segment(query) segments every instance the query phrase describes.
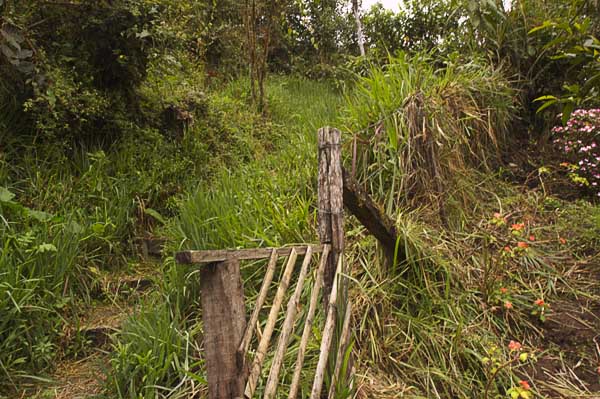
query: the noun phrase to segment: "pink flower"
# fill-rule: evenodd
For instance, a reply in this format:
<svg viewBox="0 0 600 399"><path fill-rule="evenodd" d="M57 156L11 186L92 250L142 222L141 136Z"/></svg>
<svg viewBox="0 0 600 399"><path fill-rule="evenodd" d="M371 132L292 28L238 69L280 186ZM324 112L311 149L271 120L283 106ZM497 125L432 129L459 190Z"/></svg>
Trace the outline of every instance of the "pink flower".
<svg viewBox="0 0 600 399"><path fill-rule="evenodd" d="M542 305L543 307L545 303L543 299L538 299L534 301L534 304L541 307Z"/></svg>
<svg viewBox="0 0 600 399"><path fill-rule="evenodd" d="M518 351L522 349L522 344L517 341L511 340L508 345L508 349L511 351Z"/></svg>
<svg viewBox="0 0 600 399"><path fill-rule="evenodd" d="M520 380L519 383L524 390L529 390L531 389L530 385L527 381L523 380Z"/></svg>
<svg viewBox="0 0 600 399"><path fill-rule="evenodd" d="M512 230L519 231L523 229L524 229L525 225L524 223L516 223L518 224L514 224L511 226Z"/></svg>

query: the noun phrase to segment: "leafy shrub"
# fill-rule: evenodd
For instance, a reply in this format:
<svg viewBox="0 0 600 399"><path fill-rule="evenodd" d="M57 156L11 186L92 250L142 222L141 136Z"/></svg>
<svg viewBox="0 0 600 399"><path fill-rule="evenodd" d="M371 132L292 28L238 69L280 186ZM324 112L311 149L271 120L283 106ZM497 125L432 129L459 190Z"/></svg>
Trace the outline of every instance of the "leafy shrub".
<svg viewBox="0 0 600 399"><path fill-rule="evenodd" d="M556 137L553 142L569 162L562 164L569 169L569 176L574 183L600 198L600 109L578 109L573 112L570 118L565 125L556 126L552 130L554 136Z"/></svg>
<svg viewBox="0 0 600 399"><path fill-rule="evenodd" d="M41 4L34 2L10 2L0 20L0 43L3 50L0 54L0 66L7 73L2 76L0 85L10 90L16 101L12 108L15 112L27 111L28 135L36 134L45 138L65 138L79 141L95 137L105 140L119 132L113 120L126 117L136 104L134 90L145 77L148 58L148 36L141 33L156 15L156 9L142 2L120 0L111 5L101 2L86 1L68 6L53 3Z"/></svg>
<svg viewBox="0 0 600 399"><path fill-rule="evenodd" d="M545 45L545 49L556 53L552 58L554 63L560 63L562 68L568 72L562 77L562 93L556 95L545 95L533 100L542 104L538 109L538 113L553 105L561 105L564 123L569 118L571 113L575 108L599 104L600 88L600 40L592 34L592 23L590 18L585 18L580 22L558 22L546 21L541 25L531 30L531 33L543 31L551 31L553 39Z"/></svg>

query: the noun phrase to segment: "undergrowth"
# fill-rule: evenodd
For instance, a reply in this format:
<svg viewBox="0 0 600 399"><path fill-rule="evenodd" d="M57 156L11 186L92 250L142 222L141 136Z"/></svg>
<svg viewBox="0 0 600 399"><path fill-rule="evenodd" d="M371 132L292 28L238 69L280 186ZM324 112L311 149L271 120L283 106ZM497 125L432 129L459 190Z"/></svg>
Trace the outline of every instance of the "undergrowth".
<svg viewBox="0 0 600 399"><path fill-rule="evenodd" d="M223 170L179 202L179 215L164 229L169 237L168 252L183 249L213 249L268 246L314 241L314 197L316 182L316 154L313 150L316 145L317 128L334 122L339 98L326 84L291 78L276 78L270 84L270 108L273 130L279 133L271 143L270 152L259 153L256 160L246 165ZM109 389L124 398L137 398L141 393L146 398L186 395L198 388L198 379L205 374L198 351L188 351L184 345L170 347L169 351L158 350L167 328L182 335L189 331L191 340L197 338L199 318L198 274L196 270L177 265L171 257L164 265L165 281L161 295L146 305L151 308L167 302L169 311L138 314L134 316L119 335L114 347L115 355L111 361ZM259 291L264 261L242 267L246 296L254 299ZM245 90L245 81L231 83L224 93L240 96ZM136 332L141 330L151 339L139 340ZM154 384L148 384L143 378L147 374L153 376ZM183 360L194 366L188 370L181 366ZM161 317L160 322L149 322L149 318ZM152 385L171 387L168 391Z"/></svg>

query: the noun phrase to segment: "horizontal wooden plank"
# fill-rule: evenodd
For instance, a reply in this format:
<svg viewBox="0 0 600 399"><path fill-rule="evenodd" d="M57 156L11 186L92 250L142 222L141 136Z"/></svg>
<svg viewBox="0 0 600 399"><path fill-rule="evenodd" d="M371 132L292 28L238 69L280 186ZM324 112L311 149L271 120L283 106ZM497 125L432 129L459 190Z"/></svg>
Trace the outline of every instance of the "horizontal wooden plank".
<svg viewBox="0 0 600 399"><path fill-rule="evenodd" d="M201 264L222 262L228 259L235 258L241 260L254 260L258 259L269 258L274 248L257 248L253 249L225 250L191 250L178 252L175 257L177 262L181 264ZM302 246L295 246L276 248L278 257L288 257L293 247L298 255L305 255L308 245ZM323 251L323 245L310 245L314 253L319 253Z"/></svg>

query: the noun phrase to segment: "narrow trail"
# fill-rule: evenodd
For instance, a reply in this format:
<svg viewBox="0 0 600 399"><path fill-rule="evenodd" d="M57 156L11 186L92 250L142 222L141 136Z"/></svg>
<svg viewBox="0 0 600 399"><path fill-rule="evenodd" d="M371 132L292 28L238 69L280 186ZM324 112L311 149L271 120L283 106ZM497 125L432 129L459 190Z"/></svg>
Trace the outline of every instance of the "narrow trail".
<svg viewBox="0 0 600 399"><path fill-rule="evenodd" d="M46 381L23 389L19 397L24 398L83 399L99 397L105 390L106 371L109 367L111 348L111 337L120 331L123 325L129 317L140 310L143 303L141 299L155 289L154 279L157 277L158 269L157 259L149 259L146 252L134 267L132 272L112 274L106 273L99 277L99 287L94 296L99 298L81 314L68 336L72 340L77 339L81 341L81 353L64 357ZM156 253L149 254L156 257Z"/></svg>

